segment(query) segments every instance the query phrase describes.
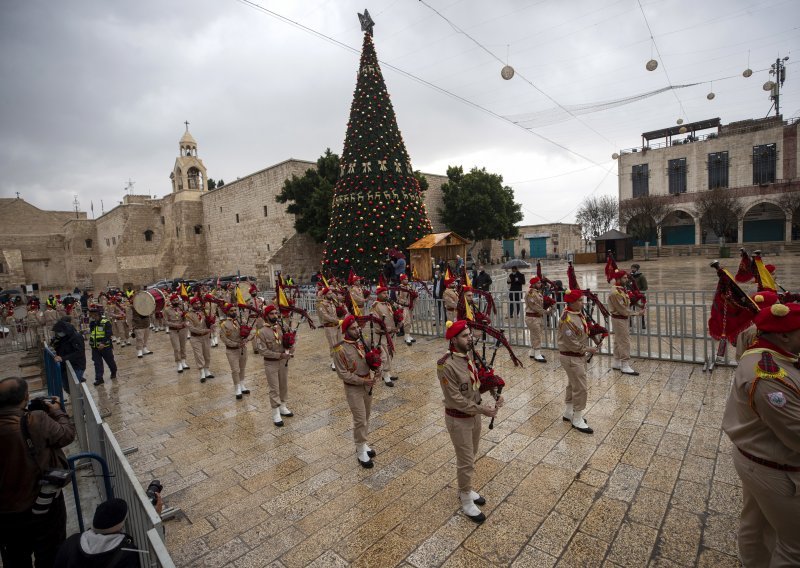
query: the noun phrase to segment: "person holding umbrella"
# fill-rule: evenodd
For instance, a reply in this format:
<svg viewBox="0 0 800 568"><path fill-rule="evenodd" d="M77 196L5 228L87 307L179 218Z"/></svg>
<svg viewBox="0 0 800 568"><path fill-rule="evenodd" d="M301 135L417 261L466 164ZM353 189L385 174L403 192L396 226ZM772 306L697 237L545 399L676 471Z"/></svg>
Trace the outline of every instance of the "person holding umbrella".
<svg viewBox="0 0 800 568"><path fill-rule="evenodd" d="M515 264L511 266L511 272L506 280L509 287L509 319L513 318L515 314L519 315L521 308L521 304L522 288L525 282L525 277L519 270L518 266Z"/></svg>

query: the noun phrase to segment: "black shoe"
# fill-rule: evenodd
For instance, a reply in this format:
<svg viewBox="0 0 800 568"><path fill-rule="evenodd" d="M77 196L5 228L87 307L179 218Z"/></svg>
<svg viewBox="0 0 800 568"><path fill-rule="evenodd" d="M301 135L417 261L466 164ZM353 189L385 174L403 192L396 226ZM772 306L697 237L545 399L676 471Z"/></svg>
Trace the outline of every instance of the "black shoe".
<svg viewBox="0 0 800 568"><path fill-rule="evenodd" d="M485 505L486 501L484 497L483 498L482 496L477 499L473 500L473 501L476 505L481 506Z"/></svg>
<svg viewBox="0 0 800 568"><path fill-rule="evenodd" d="M620 371L623 373L621 374L632 376L639 376L639 372L634 371L630 372Z"/></svg>
<svg viewBox="0 0 800 568"><path fill-rule="evenodd" d="M187 370L191 368L187 365L182 368L185 370Z"/></svg>
<svg viewBox="0 0 800 568"><path fill-rule="evenodd" d="M389 381L389 382L384 381L384 384L388 387L393 387L395 386L393 382Z"/></svg>
<svg viewBox="0 0 800 568"><path fill-rule="evenodd" d="M282 421L278 421L280 422L273 422L276 427L282 427L284 426L284 422Z"/></svg>
<svg viewBox="0 0 800 568"><path fill-rule="evenodd" d="M374 467L374 462L371 460L364 462L357 458L358 463L364 468L366 469L370 469Z"/></svg>
<svg viewBox="0 0 800 568"><path fill-rule="evenodd" d="M143 355L137 355L137 358L143 358Z"/></svg>
<svg viewBox="0 0 800 568"><path fill-rule="evenodd" d="M154 352L150 351L149 351L142 354L147 355L154 354Z"/></svg>
<svg viewBox="0 0 800 568"><path fill-rule="evenodd" d="M413 342L411 343L416 343L417 340L415 339L410 340Z"/></svg>
<svg viewBox="0 0 800 568"><path fill-rule="evenodd" d="M97 379L93 382L94 386L98 386L102 384L104 384L105 381L101 378L99 379Z"/></svg>
<svg viewBox="0 0 800 568"><path fill-rule="evenodd" d="M250 394L250 390L246 388L242 388L241 390L242 394Z"/></svg>
<svg viewBox="0 0 800 568"><path fill-rule="evenodd" d="M482 513L472 516L464 514L471 520L477 524L482 524L485 520L486 518L484 514Z"/></svg>
<svg viewBox="0 0 800 568"><path fill-rule="evenodd" d="M212 373L208 372L206 376L206 378L210 379L215 377L214 376Z"/></svg>
<svg viewBox="0 0 800 568"><path fill-rule="evenodd" d="M588 434L593 434L593 432L594 432L592 428L588 426L588 422L586 428L582 428L576 427L573 423L572 427L580 432Z"/></svg>
<svg viewBox="0 0 800 568"><path fill-rule="evenodd" d="M395 376L390 376L390 378L392 381L396 381L399 380L399 377Z"/></svg>
<svg viewBox="0 0 800 568"><path fill-rule="evenodd" d="M371 450L368 451L367 454L370 458L374 458L376 455L376 451L371 449Z"/></svg>
<svg viewBox="0 0 800 568"><path fill-rule="evenodd" d="M200 383L205 383L206 381L206 377L201 377L200 379Z"/></svg>
<svg viewBox="0 0 800 568"><path fill-rule="evenodd" d="M111 374L110 379L113 380L117 379L117 377L116 373L112 373L114 374Z"/></svg>
<svg viewBox="0 0 800 568"><path fill-rule="evenodd" d="M571 418L564 417L562 414L562 420L566 422L570 422L571 424Z"/></svg>
<svg viewBox="0 0 800 568"><path fill-rule="evenodd" d="M287 413L280 412L280 415L286 417L292 417L295 415L291 412Z"/></svg>
<svg viewBox="0 0 800 568"><path fill-rule="evenodd" d="M237 400L241 400L242 398L242 394L236 394L235 396Z"/></svg>

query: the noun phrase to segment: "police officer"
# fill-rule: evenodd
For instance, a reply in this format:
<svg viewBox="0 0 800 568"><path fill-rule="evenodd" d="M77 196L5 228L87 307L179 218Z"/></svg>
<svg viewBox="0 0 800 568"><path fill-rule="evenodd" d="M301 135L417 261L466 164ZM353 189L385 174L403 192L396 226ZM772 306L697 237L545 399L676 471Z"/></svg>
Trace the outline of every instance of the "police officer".
<svg viewBox="0 0 800 568"><path fill-rule="evenodd" d="M293 357L294 347L287 349L283 346L283 333L279 320L279 313L278 308L270 304L264 308L264 315L266 323L258 332L256 336L256 343L257 349L264 359L264 367L269 389L270 404L273 411L273 422L275 426L280 427L284 425L282 417L290 417L294 416L287 406L288 394L288 360Z"/></svg>
<svg viewBox="0 0 800 568"><path fill-rule="evenodd" d="M104 370L103 361L107 364L111 373L109 377L113 380L117 378L117 367L114 356L112 341L112 326L111 321L103 316L99 307L93 304L89 309L90 318L89 327L89 343L91 348L92 358L95 370L95 380L93 384L97 386L104 383Z"/></svg>
<svg viewBox="0 0 800 568"><path fill-rule="evenodd" d="M372 459L377 453L367 445L367 438L372 397L371 393L376 377L380 376L380 367L371 370L367 362L367 349L368 345L361 335L361 329L354 315L347 315L342 322L341 329L345 339L333 348L332 353L338 375L343 383L347 402L353 417L353 436L358 461L361 466L368 469L374 466Z"/></svg>
<svg viewBox="0 0 800 568"><path fill-rule="evenodd" d="M444 398L445 414L445 423L455 450L459 496L463 512L473 521L480 524L485 520L485 516L476 505L485 505L485 499L474 490L472 483L475 457L478 451L481 429L481 414L492 418L504 402L501 395L493 407L481 405L480 385L476 368L470 358L474 340L470 329L464 319L449 323L444 337L450 342L450 349L437 363L437 374Z"/></svg>
<svg viewBox="0 0 800 568"><path fill-rule="evenodd" d="M559 321L557 337L557 343L560 354L560 362L567 375L568 380L565 397L565 409L563 415L563 420L571 422L572 427L583 433L592 434L593 430L588 425L584 418L587 396L587 364L586 355L596 353L597 349L589 346L589 328L587 320L582 312L583 304L583 295L581 290L568 290L564 295L564 300L567 305Z"/></svg>
<svg viewBox="0 0 800 568"><path fill-rule="evenodd" d="M800 353L800 304L776 304L761 309L754 319L758 335L740 359L724 413L722 427L735 447L732 453L734 466L742 482L743 507L738 534L739 557L744 566L800 566L800 532L797 528L797 520L800 516L800 390L800 369L797 364Z"/></svg>

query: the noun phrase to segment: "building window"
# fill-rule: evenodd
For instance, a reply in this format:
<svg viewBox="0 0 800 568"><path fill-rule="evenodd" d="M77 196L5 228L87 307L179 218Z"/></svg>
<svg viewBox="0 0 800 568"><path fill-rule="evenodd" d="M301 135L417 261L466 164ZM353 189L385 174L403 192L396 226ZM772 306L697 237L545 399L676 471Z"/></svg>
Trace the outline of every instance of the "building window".
<svg viewBox="0 0 800 568"><path fill-rule="evenodd" d="M263 207L263 216L266 217L268 216L268 208L265 204Z"/></svg>
<svg viewBox="0 0 800 568"><path fill-rule="evenodd" d="M776 178L777 151L776 144L772 143L753 147L753 185L761 184L773 183Z"/></svg>
<svg viewBox="0 0 800 568"><path fill-rule="evenodd" d="M207 227L209 235L211 235L211 226L209 223Z"/></svg>
<svg viewBox="0 0 800 568"><path fill-rule="evenodd" d="M649 177L648 164L632 165L632 195L634 198L638 197L647 196L649 193Z"/></svg>
<svg viewBox="0 0 800 568"><path fill-rule="evenodd" d="M163 226L165 223L165 217L163 216L160 217L161 223Z"/></svg>
<svg viewBox="0 0 800 568"><path fill-rule="evenodd" d="M176 237L179 237L180 236L179 227L176 226Z"/></svg>
<svg viewBox="0 0 800 568"><path fill-rule="evenodd" d="M687 188L687 177L686 158L680 158L678 159L673 159L668 161L668 170L669 192L671 194L676 194L685 193Z"/></svg>
<svg viewBox="0 0 800 568"><path fill-rule="evenodd" d="M729 187L729 155L727 151L708 154L708 185L709 189L721 188L725 188Z"/></svg>
<svg viewBox="0 0 800 568"><path fill-rule="evenodd" d="M0 273L4 273L5 272L4 270L4 266L2 262L0 262Z"/></svg>
<svg viewBox="0 0 800 568"><path fill-rule="evenodd" d="M200 225L195 225L194 228L194 233L195 235L199 235L202 234L202 226Z"/></svg>
<svg viewBox="0 0 800 568"><path fill-rule="evenodd" d="M267 244L267 251L270 252L270 246L271 245Z"/></svg>
<svg viewBox="0 0 800 568"><path fill-rule="evenodd" d="M107 246L110 246L110 241L107 237L106 242Z"/></svg>
<svg viewBox="0 0 800 568"><path fill-rule="evenodd" d="M153 231L148 229L144 233L145 241L150 242L152 241L153 237Z"/></svg>
<svg viewBox="0 0 800 568"><path fill-rule="evenodd" d="M235 218L237 225L240 221L239 214L237 214L239 213L235 214Z"/></svg>
<svg viewBox="0 0 800 568"><path fill-rule="evenodd" d="M219 210L220 208L220 214L222 212L222 208L220 205Z"/></svg>
<svg viewBox="0 0 800 568"><path fill-rule="evenodd" d="M91 249L93 246L93 240L91 239L86 239L85 242L85 246L87 249Z"/></svg>
<svg viewBox="0 0 800 568"><path fill-rule="evenodd" d="M112 237L112 244L115 245L116 245L116 237Z"/></svg>

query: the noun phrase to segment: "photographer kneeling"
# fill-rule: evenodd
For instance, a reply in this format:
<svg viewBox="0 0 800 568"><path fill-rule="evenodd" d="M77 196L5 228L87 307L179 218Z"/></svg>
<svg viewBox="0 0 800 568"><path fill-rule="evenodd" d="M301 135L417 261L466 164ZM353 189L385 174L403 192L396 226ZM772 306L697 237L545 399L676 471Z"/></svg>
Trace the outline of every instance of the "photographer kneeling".
<svg viewBox="0 0 800 568"><path fill-rule="evenodd" d="M5 567L32 567L31 555L35 556L37 566L52 566L59 547L66 538L66 510L61 489L70 479L65 455L62 449L75 439L75 429L68 417L60 408L56 398L34 399L28 410L29 395L27 383L18 376L0 380L0 445L3 455L0 461L0 553Z"/></svg>

